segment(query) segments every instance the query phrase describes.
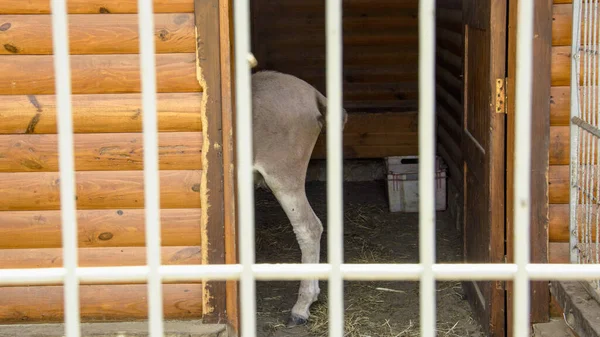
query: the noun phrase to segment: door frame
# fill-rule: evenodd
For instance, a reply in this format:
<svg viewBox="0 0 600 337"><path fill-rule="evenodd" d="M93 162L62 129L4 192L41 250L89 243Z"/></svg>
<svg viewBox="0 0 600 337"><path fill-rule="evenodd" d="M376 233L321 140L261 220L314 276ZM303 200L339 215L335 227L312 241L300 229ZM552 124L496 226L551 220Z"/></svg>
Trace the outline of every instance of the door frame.
<svg viewBox="0 0 600 337"><path fill-rule="evenodd" d="M533 150L531 156L531 263L548 263L548 231L549 221L548 178L549 162L550 128L551 74L553 0L535 0L533 53L534 57L533 70L532 113L531 146ZM517 28L517 11L518 1L524 0L508 0L509 7L508 26L507 70L507 129L506 136L507 140L506 205L506 263L513 263L514 259L513 220L513 206L515 115L516 36ZM550 294L548 282L539 281L531 283L530 312L531 323L547 322L549 318ZM512 282L506 282L506 290L507 336L512 336L512 292Z"/></svg>

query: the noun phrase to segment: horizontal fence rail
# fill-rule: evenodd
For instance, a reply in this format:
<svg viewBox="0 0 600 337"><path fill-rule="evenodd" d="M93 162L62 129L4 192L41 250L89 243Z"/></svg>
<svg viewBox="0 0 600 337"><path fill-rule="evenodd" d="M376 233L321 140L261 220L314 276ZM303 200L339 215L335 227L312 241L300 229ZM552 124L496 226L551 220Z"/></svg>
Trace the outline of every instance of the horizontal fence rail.
<svg viewBox="0 0 600 337"><path fill-rule="evenodd" d="M250 53L250 21L249 0L234 0L234 6L237 164L240 264L163 266L160 260L160 214L158 186L158 158L156 112L156 84L153 9L151 0L138 0L143 113L145 206L147 265L120 267L78 267L77 252L77 233L73 155L73 139L66 0L52 0L53 35L59 129L61 206L63 223L64 268L57 268L0 270L0 286L65 284L66 337L80 336L80 320L78 290L79 284L128 283L148 283L149 325L151 336L163 336L163 322L161 282L221 280L240 280L241 332L243 337L256 336L256 280L295 280L316 278L329 281L329 335L338 337L344 335L343 281L402 280L420 281L421 337L435 336L435 280L515 280L515 337L529 336L529 280L579 280L600 278L600 265L531 264L529 260L529 188L531 107L533 18L534 2L520 1L518 17L516 99L516 142L523 145L515 149L515 264L435 264L434 154L435 132L435 0L419 0L419 171L420 215L419 226L420 260L418 264L345 264L343 259L342 88L342 0L327 0L326 13L328 112L327 116L328 236L329 262L321 264L255 264L254 202L251 84L249 57Z"/></svg>

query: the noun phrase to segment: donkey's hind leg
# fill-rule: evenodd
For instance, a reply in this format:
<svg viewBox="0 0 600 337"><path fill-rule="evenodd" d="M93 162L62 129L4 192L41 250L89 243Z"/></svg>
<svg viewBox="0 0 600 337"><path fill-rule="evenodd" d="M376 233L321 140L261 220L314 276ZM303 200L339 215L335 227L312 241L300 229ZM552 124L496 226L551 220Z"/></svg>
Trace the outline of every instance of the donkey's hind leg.
<svg viewBox="0 0 600 337"><path fill-rule="evenodd" d="M291 223L301 250L302 258L301 256L302 263L307 263L314 264L319 263L320 249L320 243L323 227L321 222L314 212L308 201L305 191L304 180L305 173L301 172L294 173L285 170L285 174L275 175L263 173L263 177L284 210ZM308 320L310 307L318 298L320 291L317 278L312 280L301 280L297 301L292 309L288 324L290 326L305 324Z"/></svg>

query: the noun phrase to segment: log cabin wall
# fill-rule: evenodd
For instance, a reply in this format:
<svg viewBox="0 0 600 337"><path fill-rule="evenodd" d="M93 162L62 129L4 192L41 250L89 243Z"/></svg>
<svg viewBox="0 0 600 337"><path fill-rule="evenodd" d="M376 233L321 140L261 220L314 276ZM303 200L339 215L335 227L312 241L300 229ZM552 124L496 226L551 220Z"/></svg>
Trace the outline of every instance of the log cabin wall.
<svg viewBox="0 0 600 337"><path fill-rule="evenodd" d="M463 106L463 71L464 37L462 21L463 0L437 0L436 5L436 82L436 118L437 154L443 158L448 167L448 204L449 210L456 221L456 227L462 231L463 201L463 171L462 148Z"/></svg>
<svg viewBox="0 0 600 337"><path fill-rule="evenodd" d="M138 46L137 5L136 0L111 0L101 1L69 0L69 12L73 102L74 138L79 239L79 266L124 266L145 264L142 125ZM0 1L0 110L0 268L26 268L57 267L62 266L61 231L55 97L50 8L48 0ZM194 0L155 0L156 50L162 238L162 263L168 265L199 264L203 262L201 244L201 193L203 131L206 127L202 121L203 89L197 81ZM146 289L145 284L123 284L119 285L81 285L81 314L84 321L146 318L147 312ZM0 323L63 321L63 291L62 286L0 287ZM203 284L164 284L164 312L167 319L200 318L203 313Z"/></svg>
<svg viewBox="0 0 600 337"><path fill-rule="evenodd" d="M552 36L552 62L551 79L552 83L550 103L550 135L548 191L549 197L549 263L569 263L569 187L570 133L569 125L570 113L570 71L571 49L572 5L572 0L554 0L553 11Z"/></svg>
<svg viewBox="0 0 600 337"><path fill-rule="evenodd" d="M343 0L343 74L344 106L351 116L344 131L344 158L381 158L386 156L418 154L417 120L418 82L418 0ZM294 75L310 83L326 95L325 84L325 3L321 0L290 0L286 1L256 0L251 2L252 10L252 50L258 61L257 70L274 70ZM315 147L313 158L318 159L326 158L324 134Z"/></svg>

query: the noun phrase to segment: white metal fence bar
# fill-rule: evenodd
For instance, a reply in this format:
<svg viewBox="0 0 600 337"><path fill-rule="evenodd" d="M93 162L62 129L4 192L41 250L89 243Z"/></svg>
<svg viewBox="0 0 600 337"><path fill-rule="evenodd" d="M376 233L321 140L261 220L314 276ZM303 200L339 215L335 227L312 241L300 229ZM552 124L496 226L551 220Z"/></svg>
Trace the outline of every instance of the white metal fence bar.
<svg viewBox="0 0 600 337"><path fill-rule="evenodd" d="M328 294L329 336L344 336L344 294L343 280L340 267L344 260L343 243L343 173L342 150L342 65L342 0L326 0L326 86L327 102L326 135L327 157L327 223L328 261L331 267L328 282Z"/></svg>
<svg viewBox="0 0 600 337"><path fill-rule="evenodd" d="M436 298L435 279L433 269L435 262L435 199L435 188L434 184L435 170L434 166L435 160L435 134L435 61L435 0L419 0L419 27L419 103L418 119L419 155L419 259L422 269L419 298L420 308L420 329L422 337L434 337L436 333Z"/></svg>
<svg viewBox="0 0 600 337"><path fill-rule="evenodd" d="M161 235L160 212L160 195L158 147L158 135L156 101L156 79L155 56L154 25L153 4L152 0L138 0L138 17L141 76L143 123L144 189L145 219L145 239L147 255L147 263L149 270L147 290L149 332L151 337L160 337L164 336L163 315L163 297L161 276L159 270L161 263Z"/></svg>
<svg viewBox="0 0 600 337"><path fill-rule="evenodd" d="M532 91L533 37L534 1L518 1L517 34L515 100L516 107L515 120L515 143L520 145L515 147L514 160L514 215L514 227L513 234L515 263L517 267L514 282L513 307L513 331L516 337L530 336L531 332L529 316L530 306L530 282L527 267L530 261L530 198L531 134Z"/></svg>
<svg viewBox="0 0 600 337"><path fill-rule="evenodd" d="M240 260L242 268L240 284L241 314L240 334L245 337L254 337L256 333L256 285L252 268L255 261L255 227L253 165L253 134L250 65L247 58L250 53L250 19L249 0L235 0L234 5L234 40L235 62L236 132L237 172L238 218L239 247Z"/></svg>
<svg viewBox="0 0 600 337"><path fill-rule="evenodd" d="M576 246L578 242L577 209L580 194L578 186L579 168L579 163L580 129L576 123L572 123L570 129L570 206L570 221L569 228L570 234L569 238L570 252L570 263L578 263L578 255L576 252ZM571 104L570 111L571 120L579 117L579 74L581 62L579 52L580 48L581 8L581 0L573 0L573 7L572 18L573 16L571 54L573 59L571 61L570 100Z"/></svg>
<svg viewBox="0 0 600 337"><path fill-rule="evenodd" d="M71 78L69 48L69 33L66 0L52 0L51 4L52 18L52 27L56 97L57 111L57 121L59 164L60 196L62 227L63 263L65 268L64 283L64 292L65 332L67 337L80 337L79 287L77 275L78 255L77 242L78 238L76 208L76 200L73 131L71 100Z"/></svg>
<svg viewBox="0 0 600 337"><path fill-rule="evenodd" d="M436 264L432 266L433 274L436 280L476 281L513 280L518 270L517 264ZM420 264L342 264L340 268L342 276L345 280L360 281L418 281L424 271ZM158 272L164 282L198 282L204 280L220 281L241 279L243 267L239 264L227 265L183 265L179 266L161 265ZM295 280L316 278L326 280L332 268L327 264L254 264L250 270L257 280ZM114 267L78 267L76 275L82 284L133 283L145 283L149 277L149 266ZM594 280L600 278L600 264L528 264L525 269L531 280ZM66 268L37 268L35 269L3 269L0 275L0 286L47 285L61 284L67 275Z"/></svg>

